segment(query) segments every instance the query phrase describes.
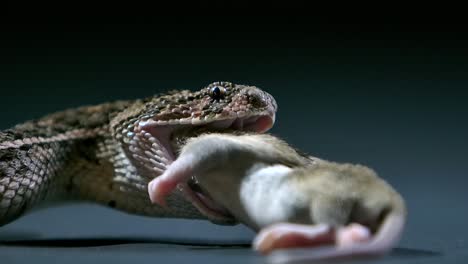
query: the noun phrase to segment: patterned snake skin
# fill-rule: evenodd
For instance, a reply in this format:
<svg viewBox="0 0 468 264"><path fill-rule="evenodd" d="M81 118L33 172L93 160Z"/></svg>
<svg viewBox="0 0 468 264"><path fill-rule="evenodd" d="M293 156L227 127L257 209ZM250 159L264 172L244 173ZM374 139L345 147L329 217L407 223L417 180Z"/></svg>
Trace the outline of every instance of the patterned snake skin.
<svg viewBox="0 0 468 264"><path fill-rule="evenodd" d="M134 214L163 217L207 219L216 222L200 212L177 191L167 199L168 208L163 208L150 202L147 192L147 183L162 173L165 169L176 157L176 151L170 143L176 139L197 130L211 131L240 130L264 132L273 126L277 106L273 96L253 86L239 85L226 82L215 82L197 91L182 90L174 91L137 101L119 101L57 112L36 120L29 121L0 132L0 226L15 220L41 201L87 200L95 202Z"/></svg>

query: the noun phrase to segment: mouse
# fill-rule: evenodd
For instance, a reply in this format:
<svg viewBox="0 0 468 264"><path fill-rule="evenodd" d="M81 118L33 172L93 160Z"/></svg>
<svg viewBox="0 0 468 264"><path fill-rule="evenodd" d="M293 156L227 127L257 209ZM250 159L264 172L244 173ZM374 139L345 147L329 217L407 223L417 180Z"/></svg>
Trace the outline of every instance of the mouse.
<svg viewBox="0 0 468 264"><path fill-rule="evenodd" d="M287 263L317 260L339 260L353 258L382 256L390 252L399 242L407 220L407 211L404 199L395 189L372 169L361 164L341 163L330 161L305 154L278 137L269 134L239 133L207 133L187 139L179 148L178 157L163 174L149 183L148 190L152 202L164 205L164 198L176 188L188 183L198 186L198 191L194 196L203 197L206 207L221 214L229 214L242 223L257 232L252 244L254 250L267 257L270 263Z"/></svg>

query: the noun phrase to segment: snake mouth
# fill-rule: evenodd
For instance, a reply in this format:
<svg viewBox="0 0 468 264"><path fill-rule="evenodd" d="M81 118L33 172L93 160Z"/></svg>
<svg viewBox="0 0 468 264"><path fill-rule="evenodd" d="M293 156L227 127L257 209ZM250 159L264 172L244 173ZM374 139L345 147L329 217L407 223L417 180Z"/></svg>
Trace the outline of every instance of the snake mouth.
<svg viewBox="0 0 468 264"><path fill-rule="evenodd" d="M242 131L248 132L263 133L267 131L274 125L275 119L275 109L268 109L263 112L249 115L243 114L237 114L221 119L214 120L204 119L185 119L165 121L151 119L139 122L137 130L142 134L150 135L150 141L154 141L164 157L168 162L167 166L175 160L177 150L184 144L186 139L196 136L204 132Z"/></svg>
<svg viewBox="0 0 468 264"><path fill-rule="evenodd" d="M274 113L266 113L259 115L245 116L232 119L221 120L219 121L215 121L207 125L207 127L217 130L221 130L225 129L230 130L245 131L250 132L263 133L269 130L273 125L275 121L275 117Z"/></svg>

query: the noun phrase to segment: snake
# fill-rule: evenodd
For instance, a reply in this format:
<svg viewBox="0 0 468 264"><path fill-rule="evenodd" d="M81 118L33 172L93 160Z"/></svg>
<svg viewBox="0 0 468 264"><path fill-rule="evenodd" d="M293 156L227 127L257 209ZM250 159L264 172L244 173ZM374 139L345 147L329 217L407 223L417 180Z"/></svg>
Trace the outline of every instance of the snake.
<svg viewBox="0 0 468 264"><path fill-rule="evenodd" d="M54 202L88 201L132 214L166 218L203 219L219 224L232 224L237 221L231 217L212 214L208 204L197 196L186 194L196 192L196 184L189 184L168 196L166 206L151 203L148 194L148 183L163 173L170 164L178 157L172 143L201 131L205 132L244 131L264 133L273 127L278 106L274 97L264 90L255 86L221 81L217 81L195 90L185 89L171 90L141 99L131 100L119 100L67 109L20 123L10 128L0 131L0 226L8 224L21 217L38 205Z"/></svg>

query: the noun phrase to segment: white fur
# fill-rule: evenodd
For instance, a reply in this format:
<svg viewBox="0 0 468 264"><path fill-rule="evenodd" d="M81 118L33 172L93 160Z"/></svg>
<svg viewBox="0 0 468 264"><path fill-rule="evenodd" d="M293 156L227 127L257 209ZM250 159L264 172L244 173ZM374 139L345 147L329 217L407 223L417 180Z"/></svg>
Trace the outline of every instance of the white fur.
<svg viewBox="0 0 468 264"><path fill-rule="evenodd" d="M260 228L287 219L293 212L294 205L306 200L299 196L293 188L287 184L282 184L283 179L291 172L291 168L281 165L273 165L260 168L254 166L247 174L248 176L243 179L240 188L240 199L248 215Z"/></svg>

